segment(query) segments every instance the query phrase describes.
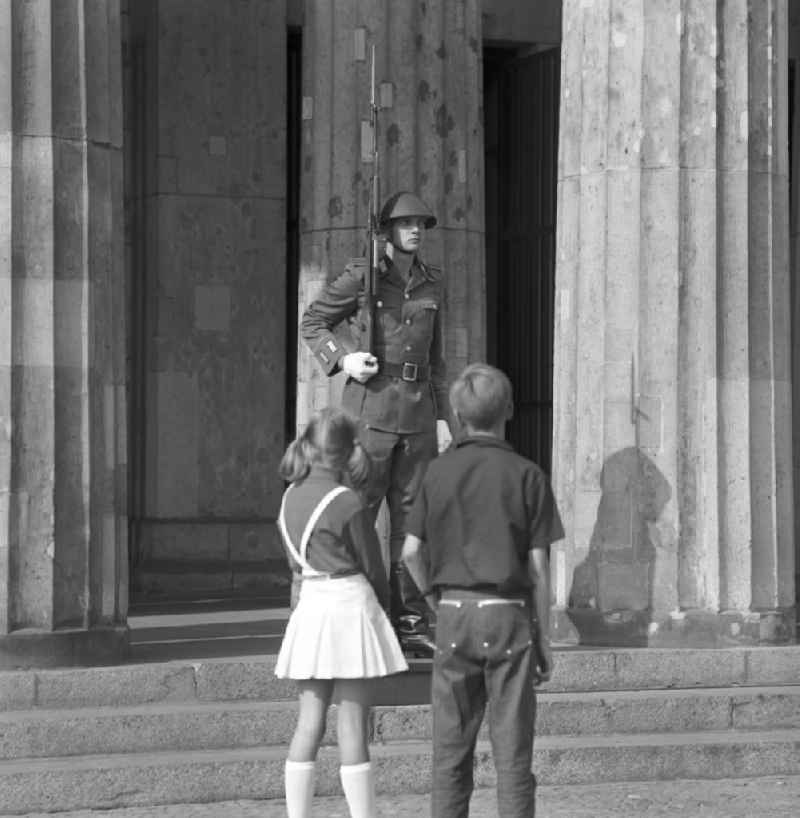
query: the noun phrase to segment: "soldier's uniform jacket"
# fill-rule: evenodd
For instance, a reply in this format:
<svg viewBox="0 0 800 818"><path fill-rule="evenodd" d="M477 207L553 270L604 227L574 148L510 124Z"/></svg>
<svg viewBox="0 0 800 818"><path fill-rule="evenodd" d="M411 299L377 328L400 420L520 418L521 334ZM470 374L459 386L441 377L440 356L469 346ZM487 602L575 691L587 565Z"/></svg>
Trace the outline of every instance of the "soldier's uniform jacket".
<svg viewBox="0 0 800 818"><path fill-rule="evenodd" d="M364 384L348 378L343 395L343 409L358 417L370 428L404 434L433 430L436 418L447 418L446 366L443 357L441 315L443 284L441 270L415 259L407 280L403 277L389 258L385 257L380 261L375 302L372 352L379 361L379 371ZM332 330L344 320L354 321L357 338L365 328L362 317L365 301L366 259L358 258L350 261L341 275L326 285L320 295L306 310L301 321L301 334L326 373L332 375L339 371L339 360L349 352Z"/></svg>

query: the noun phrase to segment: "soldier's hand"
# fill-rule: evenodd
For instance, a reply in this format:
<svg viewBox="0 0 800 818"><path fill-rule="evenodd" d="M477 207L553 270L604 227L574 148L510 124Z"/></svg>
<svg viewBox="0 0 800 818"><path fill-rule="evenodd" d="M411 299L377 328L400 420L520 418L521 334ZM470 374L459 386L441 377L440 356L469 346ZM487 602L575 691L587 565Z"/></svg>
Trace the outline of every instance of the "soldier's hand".
<svg viewBox="0 0 800 818"><path fill-rule="evenodd" d="M450 446L452 442L452 437L448 422L443 419L437 419L436 424L436 432L438 452L441 453L447 450Z"/></svg>
<svg viewBox="0 0 800 818"><path fill-rule="evenodd" d="M378 372L378 363L376 358L371 353L365 352L354 352L346 355L341 358L340 363L341 369L350 377L363 384Z"/></svg>

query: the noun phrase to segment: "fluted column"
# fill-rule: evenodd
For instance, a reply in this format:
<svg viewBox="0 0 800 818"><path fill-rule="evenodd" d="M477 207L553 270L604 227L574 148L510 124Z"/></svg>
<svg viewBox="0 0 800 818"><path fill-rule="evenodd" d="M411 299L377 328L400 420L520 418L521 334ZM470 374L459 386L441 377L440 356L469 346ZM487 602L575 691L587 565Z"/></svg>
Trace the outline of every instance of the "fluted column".
<svg viewBox="0 0 800 818"><path fill-rule="evenodd" d="M554 479L568 538L554 552L554 590L560 636L588 642L668 643L782 640L791 637L794 601L789 332L786 0L732 0L721 6L712 0L564 0L563 23L554 412Z"/></svg>
<svg viewBox="0 0 800 818"><path fill-rule="evenodd" d="M468 360L480 357L485 349L483 234L483 138L480 108L481 12L479 0L434 0L424 3L386 3L375 0L309 0L306 5L303 51L303 143L302 147L300 313L314 297L325 280L339 273L349 257L364 254L371 164L362 160L361 123L369 119L370 47L376 46L376 79L381 88L379 135L382 198L397 189L415 190L435 211L439 224L426 238L424 259L444 268L447 291L444 315L446 356L451 372L457 372ZM339 384L331 384L300 344L297 422L302 425L312 410L338 399Z"/></svg>
<svg viewBox="0 0 800 818"><path fill-rule="evenodd" d="M117 0L0 0L0 420L0 667L111 661L122 657L126 647L127 565L125 510L125 311L122 234L122 174L120 20Z"/></svg>

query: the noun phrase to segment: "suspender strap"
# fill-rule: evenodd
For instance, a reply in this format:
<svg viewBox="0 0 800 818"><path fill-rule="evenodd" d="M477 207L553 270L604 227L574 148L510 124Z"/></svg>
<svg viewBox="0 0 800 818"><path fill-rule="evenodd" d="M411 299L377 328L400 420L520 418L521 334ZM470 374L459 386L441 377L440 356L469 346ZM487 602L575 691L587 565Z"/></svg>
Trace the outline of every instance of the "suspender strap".
<svg viewBox="0 0 800 818"><path fill-rule="evenodd" d="M310 566L306 558L309 540L321 515L336 496L349 490L343 486L337 486L326 494L319 502L310 515L301 538L299 549L295 547L288 533L285 522L285 507L286 499L293 486L292 484L283 495L278 523L287 548L292 556L302 569L303 576L325 576L324 572L320 572Z"/></svg>

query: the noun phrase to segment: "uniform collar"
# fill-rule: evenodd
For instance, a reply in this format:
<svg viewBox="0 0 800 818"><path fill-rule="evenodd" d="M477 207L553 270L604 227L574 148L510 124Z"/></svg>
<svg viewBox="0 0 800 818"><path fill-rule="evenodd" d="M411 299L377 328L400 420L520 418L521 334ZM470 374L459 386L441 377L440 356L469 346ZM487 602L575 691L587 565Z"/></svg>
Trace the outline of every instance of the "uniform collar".
<svg viewBox="0 0 800 818"><path fill-rule="evenodd" d="M416 278L418 274L426 278L430 278L431 274L427 264L418 256L414 256L414 261L411 262L411 277ZM378 271L383 276L391 275L393 271L400 279L402 277L394 262L387 256L383 256L378 263Z"/></svg>
<svg viewBox="0 0 800 818"><path fill-rule="evenodd" d="M410 269L410 275L409 279L414 285L423 279L431 279L432 277L428 266L417 256L415 256ZM384 255L379 262L378 267L380 273L382 277L389 277L393 276L406 283L390 256Z"/></svg>

